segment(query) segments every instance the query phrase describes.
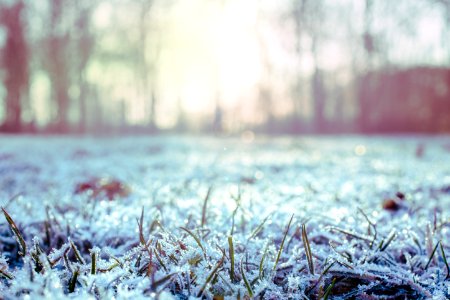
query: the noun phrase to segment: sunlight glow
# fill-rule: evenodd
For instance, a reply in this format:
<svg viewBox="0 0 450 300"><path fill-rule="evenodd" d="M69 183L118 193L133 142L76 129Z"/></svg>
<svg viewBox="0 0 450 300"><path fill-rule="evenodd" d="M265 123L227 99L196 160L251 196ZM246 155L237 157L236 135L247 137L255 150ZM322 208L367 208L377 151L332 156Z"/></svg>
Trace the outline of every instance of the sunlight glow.
<svg viewBox="0 0 450 300"><path fill-rule="evenodd" d="M185 111L189 113L198 113L206 110L213 111L216 100L226 107L232 107L238 104L242 94L253 89L257 82L261 72L258 54L258 46L254 36L254 19L251 1L244 3L233 2L225 7L218 5L207 5L206 9L202 1L189 1L189 5L180 5L168 23L174 24L166 40L166 47L162 55L162 77L164 87L172 86L168 96L173 99L180 98Z"/></svg>

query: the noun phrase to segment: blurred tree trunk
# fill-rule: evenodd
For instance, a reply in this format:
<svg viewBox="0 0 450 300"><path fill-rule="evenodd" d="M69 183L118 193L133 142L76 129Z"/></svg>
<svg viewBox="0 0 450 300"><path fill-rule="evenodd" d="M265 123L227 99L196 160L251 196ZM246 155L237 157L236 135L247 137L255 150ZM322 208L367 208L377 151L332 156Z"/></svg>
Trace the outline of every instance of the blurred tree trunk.
<svg viewBox="0 0 450 300"><path fill-rule="evenodd" d="M98 87L94 87L90 93L90 100L87 106L90 114L85 117L89 117L88 123L88 128L90 132L101 132L105 127L106 122L105 113L102 106L101 100L101 96Z"/></svg>
<svg viewBox="0 0 450 300"><path fill-rule="evenodd" d="M154 0L142 0L141 4L138 29L139 33L137 67L139 76L139 80L141 84L141 92L145 102L143 106L147 108L148 122L149 129L152 131L156 130L156 107L157 103L156 82L156 61L158 60L159 52L159 47L157 47L155 57L149 61L148 57L148 33L149 29L147 23L149 18L149 14L154 4Z"/></svg>
<svg viewBox="0 0 450 300"><path fill-rule="evenodd" d="M68 130L69 97L68 92L70 82L69 79L69 64L67 52L67 45L69 41L69 34L61 27L64 20L63 7L65 4L64 0L50 0L50 7L51 14L50 19L50 31L48 39L48 59L47 63L48 67L49 75L51 79L53 96L56 106L56 119L55 125L57 126L56 130L60 132L64 132Z"/></svg>
<svg viewBox="0 0 450 300"><path fill-rule="evenodd" d="M312 45L311 50L313 55L314 61L314 71L312 81L312 96L314 103L314 130L317 132L323 132L326 128L326 121L324 111L325 110L326 94L325 87L323 81L323 76L322 71L319 66L318 49L317 42L317 36L314 34L312 37Z"/></svg>
<svg viewBox="0 0 450 300"><path fill-rule="evenodd" d="M275 131L275 122L273 94L273 68L268 51L268 44L265 40L263 35L264 29L262 26L264 26L263 19L261 15L261 10L258 6L257 18L255 27L257 40L260 51L261 63L263 71L260 77L258 85L258 105L261 111L265 116L265 123L266 131L271 132Z"/></svg>
<svg viewBox="0 0 450 300"><path fill-rule="evenodd" d="M303 54L302 43L303 32L305 31L306 27L306 8L307 0L294 0L293 14L295 22L295 36L296 46L295 44L296 53L299 63L299 68L301 68L302 58ZM304 85L301 81L302 80L300 74L299 74L297 82L294 85L293 108L294 106L294 122L292 130L295 134L301 130L301 125L302 121L301 116L301 112L303 104L302 101L303 101L301 96Z"/></svg>
<svg viewBox="0 0 450 300"><path fill-rule="evenodd" d="M223 100L222 91L220 71L220 63L216 62L213 69L214 75L214 79L215 95L214 97L215 103L213 107L214 111L212 116L211 123L208 122L206 131L211 132L218 134L223 132L223 110L221 102ZM223 6L223 1L222 4Z"/></svg>
<svg viewBox="0 0 450 300"><path fill-rule="evenodd" d="M359 110L358 121L358 126L362 132L366 132L370 130L371 107L373 100L370 87L375 75L371 73L373 62L373 56L375 49L374 38L371 30L373 18L373 0L365 0L364 17L364 32L362 42L366 54L365 61L365 69L358 85Z"/></svg>
<svg viewBox="0 0 450 300"><path fill-rule="evenodd" d="M77 25L76 28L78 36L77 43L78 62L77 67L77 77L79 92L79 97L78 101L79 107L79 132L86 132L87 122L87 103L86 103L89 92L89 85L86 78L86 69L91 56L94 42L89 30L92 7L88 6L79 8L78 13Z"/></svg>
<svg viewBox="0 0 450 300"><path fill-rule="evenodd" d="M24 34L24 26L22 16L24 5L23 1L19 1L9 7L2 7L0 13L0 24L6 26L6 43L3 51L2 60L2 64L6 72L6 76L4 83L6 90L6 119L2 127L3 130L14 132L18 132L23 129L22 118L22 103L27 95L27 91L29 84L28 53L28 49Z"/></svg>
<svg viewBox="0 0 450 300"><path fill-rule="evenodd" d="M187 131L188 127L188 123L183 107L182 98L179 96L178 95L177 102L177 106L176 104L177 110L177 122L175 128L177 132L183 132Z"/></svg>
<svg viewBox="0 0 450 300"><path fill-rule="evenodd" d="M216 94L216 99L214 115L213 122L213 132L216 133L222 133L223 131L223 111L220 101L221 103L221 95L220 91L217 91Z"/></svg>
<svg viewBox="0 0 450 300"><path fill-rule="evenodd" d="M317 132L322 132L326 129L325 106L327 100L323 76L323 72L320 67L319 59L319 40L323 38L323 26L322 21L325 17L324 15L326 7L325 7L323 2L318 0L299 0L295 2L294 12L296 29L296 37L297 41L296 50L300 61L303 54L302 41L303 35L308 35L311 39L311 45L309 50L313 58L313 72L311 80L311 99L313 103L313 130ZM300 78L296 86L297 96L296 94L297 101L301 101L300 92ZM293 107L301 107L302 103L300 103Z"/></svg>
<svg viewBox="0 0 450 300"><path fill-rule="evenodd" d="M156 88L156 84L152 84L151 93L150 105L149 114L149 125L151 130L155 130L157 129L156 120L156 107L157 101Z"/></svg>
<svg viewBox="0 0 450 300"><path fill-rule="evenodd" d="M446 41L445 45L448 45L446 46L447 54L447 64L450 65L450 43L448 43L448 38L450 34L450 0L437 0L443 7L445 11L445 25L443 37L444 41Z"/></svg>

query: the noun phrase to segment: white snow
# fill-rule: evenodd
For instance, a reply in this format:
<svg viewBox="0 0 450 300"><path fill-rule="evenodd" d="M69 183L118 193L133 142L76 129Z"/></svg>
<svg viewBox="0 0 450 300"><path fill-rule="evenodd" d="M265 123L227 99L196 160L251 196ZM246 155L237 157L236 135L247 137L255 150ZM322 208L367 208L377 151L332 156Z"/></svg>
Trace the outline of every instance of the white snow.
<svg viewBox="0 0 450 300"><path fill-rule="evenodd" d="M73 273L68 271L62 258L57 265L38 274L31 269L29 258L17 258L17 250L6 220L0 215L0 267L7 263L14 280L0 279L0 297L12 298L27 294L31 298L114 298L118 299L148 297L191 299L196 297L222 255L221 248L227 255L218 272L219 276L209 283L202 295L207 298L222 294L231 300L248 292L237 264L243 259L247 276L251 282L259 275L259 264L265 248L269 245L264 267L265 278L253 282L253 291L266 298L300 298L325 291L333 279L347 274L347 278L358 278L359 282L353 287L360 293L379 295L391 285L399 289L409 287L410 297L449 297L449 279L445 280L447 272L439 246L427 270L423 269L439 240L450 261L450 137L355 136L258 138L250 143L233 138L165 136L157 137L70 137L0 136L0 203L12 217L25 237L30 251L35 235L50 259L61 257L68 246L69 237L74 241L87 263L81 266L70 250L68 259ZM74 194L76 186L95 177L118 180L130 187L130 195L110 201L104 194L92 199L89 193ZM232 228L232 216L237 206L233 238L236 257L236 282L231 282L227 238ZM315 275L309 274L301 232L301 223L306 223L316 271ZM286 226L292 213L294 217L276 272L271 272ZM397 211L382 209L383 199L394 198L397 191L406 195ZM143 229L153 257L139 244L138 222L143 207L145 211ZM98 253L97 267L105 270L116 264L108 271L90 275L90 249ZM203 200L210 186L213 190L206 207L206 224L201 229ZM349 282L344 280L335 284L336 298L352 295L342 287ZM74 293L68 293L69 282L76 268L81 268ZM182 225L198 236L205 249L204 254L194 239L181 229ZM46 220L51 226L52 249L46 249ZM309 288L315 285L321 273L332 261L336 262L311 292ZM379 245L395 232L395 237L383 252L379 250ZM252 232L270 215L257 236L248 240ZM146 263L151 262L156 270L153 276L147 277ZM362 212L375 224L377 236L370 248L374 232ZM416 157L416 146L425 144L424 156ZM150 285L170 274L174 275L153 289ZM153 254L159 246L165 253L159 253L161 263ZM140 255L140 266L135 265Z"/></svg>

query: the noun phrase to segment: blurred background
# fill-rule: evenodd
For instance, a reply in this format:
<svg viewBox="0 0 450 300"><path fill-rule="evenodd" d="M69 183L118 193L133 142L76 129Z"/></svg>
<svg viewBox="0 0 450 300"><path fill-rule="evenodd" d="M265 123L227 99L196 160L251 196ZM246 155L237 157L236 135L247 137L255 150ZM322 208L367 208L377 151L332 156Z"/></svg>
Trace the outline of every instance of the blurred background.
<svg viewBox="0 0 450 300"><path fill-rule="evenodd" d="M163 132L238 133L247 130L271 134L294 133L399 133L403 132L450 133L450 0L189 0L0 0L0 132L82 133L152 133Z"/></svg>

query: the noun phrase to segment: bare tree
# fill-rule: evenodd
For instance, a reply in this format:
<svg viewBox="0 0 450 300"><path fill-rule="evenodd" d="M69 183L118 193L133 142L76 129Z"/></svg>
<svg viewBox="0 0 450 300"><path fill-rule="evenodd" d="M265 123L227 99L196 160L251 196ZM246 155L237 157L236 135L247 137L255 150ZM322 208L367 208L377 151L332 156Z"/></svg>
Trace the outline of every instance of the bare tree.
<svg viewBox="0 0 450 300"><path fill-rule="evenodd" d="M24 26L22 16L24 9L24 2L20 0L10 6L4 6L0 8L0 24L6 28L7 35L6 42L2 57L2 67L6 72L6 76L4 83L7 92L6 99L6 120L2 126L4 130L18 132L22 130L22 104L26 96L29 83L28 54L28 47L25 37Z"/></svg>
<svg viewBox="0 0 450 300"><path fill-rule="evenodd" d="M306 31L305 12L307 0L293 0L292 14L295 24L295 49L296 53L299 63L299 69L301 66L302 58L304 54L303 52L302 41L304 31ZM301 119L300 118L302 107L302 101L301 96L304 85L302 82L300 73L294 85L293 105L294 109L294 120L293 129L295 133L300 130Z"/></svg>
<svg viewBox="0 0 450 300"><path fill-rule="evenodd" d="M301 42L302 40L302 36L305 35L309 37L311 41L309 50L312 55L314 68L311 83L311 96L313 103L314 110L313 119L314 130L318 132L325 130L326 122L324 113L326 101L326 92L324 83L323 72L321 68L319 55L321 43L323 36L322 20L324 19L325 7L321 0L298 0L300 1L295 1L294 12L296 28L297 48L298 55L303 55L303 50Z"/></svg>
<svg viewBox="0 0 450 300"><path fill-rule="evenodd" d="M450 34L450 0L432 0L435 1L442 6L445 12L445 27L443 37L444 41L446 38L447 42L446 44L447 46L447 54L448 52L447 64L449 64L450 66L450 46L448 42L448 37Z"/></svg>
<svg viewBox="0 0 450 300"><path fill-rule="evenodd" d="M220 102L221 100L220 91L216 91L216 97L215 108L212 127L214 133L221 133L223 130L223 110Z"/></svg>
<svg viewBox="0 0 450 300"><path fill-rule="evenodd" d="M274 130L275 117L273 110L274 107L273 102L273 66L268 51L268 44L265 39L263 34L264 32L264 25L262 21L263 19L261 7L258 7L256 23L255 24L255 28L257 40L259 46L261 59L261 63L263 68L263 72L259 81L258 86L258 100L258 105L266 116L265 124L266 128L269 132Z"/></svg>
<svg viewBox="0 0 450 300"><path fill-rule="evenodd" d="M362 40L363 49L365 50L365 69L358 85L359 87L358 96L359 100L359 104L358 127L363 133L370 129L368 123L370 122L371 106L373 103L373 97L370 88L370 83L373 79L374 74L369 73L372 69L375 49L375 41L372 32L372 26L374 15L373 9L374 1L372 0L365 0L364 15L364 32Z"/></svg>
<svg viewBox="0 0 450 300"><path fill-rule="evenodd" d="M160 46L156 36L153 36L153 40L149 40L148 34L149 30L150 13L155 3L155 0L141 0L139 3L140 7L138 23L138 29L139 37L137 51L137 65L139 80L143 97L148 104L148 121L150 129L152 130L156 129L156 108L157 102L156 81L157 61L159 60ZM149 42L153 42L154 57L148 59L149 53Z"/></svg>
<svg viewBox="0 0 450 300"><path fill-rule="evenodd" d="M76 31L76 49L78 54L77 57L76 71L77 75L77 83L79 91L79 97L78 101L79 107L79 129L82 133L86 131L88 110L87 99L89 92L89 84L86 77L86 69L90 59L91 59L92 53L94 46L94 40L90 30L90 26L91 16L93 8L92 3L85 3L80 1L77 8Z"/></svg>
<svg viewBox="0 0 450 300"><path fill-rule="evenodd" d="M69 33L64 27L65 17L65 13L64 9L67 4L65 0L50 0L50 18L49 31L47 39L47 52L46 65L52 85L52 96L56 109L56 115L55 126L57 126L56 130L63 132L68 130L69 96L68 92L70 84L69 73L69 59L67 46L69 42Z"/></svg>
<svg viewBox="0 0 450 300"><path fill-rule="evenodd" d="M324 113L325 109L326 96L326 92L324 84L323 73L320 67L319 62L318 54L319 42L319 38L317 32L312 35L311 51L313 55L314 61L314 71L312 81L312 98L314 102L314 129L318 132L323 132L326 128L326 121Z"/></svg>

